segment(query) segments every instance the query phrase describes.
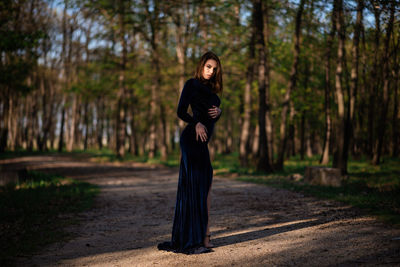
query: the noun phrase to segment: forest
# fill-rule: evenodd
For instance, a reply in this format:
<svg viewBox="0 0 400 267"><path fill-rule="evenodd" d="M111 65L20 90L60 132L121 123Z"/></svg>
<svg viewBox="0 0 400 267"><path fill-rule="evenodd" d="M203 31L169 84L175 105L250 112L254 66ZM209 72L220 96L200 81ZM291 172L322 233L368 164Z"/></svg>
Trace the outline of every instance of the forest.
<svg viewBox="0 0 400 267"><path fill-rule="evenodd" d="M318 156L319 162L340 169L343 174L348 173L348 160L364 158L374 165L380 165L385 157L398 158L400 146L399 78L400 4L397 0L225 0L184 0L180 1L138 0L5 0L0 2L0 152L21 150L32 151L71 151L109 148L121 159L127 155L144 155L150 159L156 157L164 159L179 150L179 135L185 125L176 115L177 103L185 81L192 77L200 56L210 49L221 58L223 74L224 90L220 96L222 113L209 146L212 158L216 154L235 154L241 166L270 173L284 169L285 160L293 156L301 158Z"/></svg>

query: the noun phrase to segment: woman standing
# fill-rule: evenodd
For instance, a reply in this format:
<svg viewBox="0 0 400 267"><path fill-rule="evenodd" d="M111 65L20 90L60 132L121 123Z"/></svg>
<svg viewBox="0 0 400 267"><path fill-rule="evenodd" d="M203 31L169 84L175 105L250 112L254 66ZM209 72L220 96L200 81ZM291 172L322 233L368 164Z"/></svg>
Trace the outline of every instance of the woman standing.
<svg viewBox="0 0 400 267"><path fill-rule="evenodd" d="M181 157L178 186L173 228L171 241L158 244L158 249L191 254L210 252L213 246L210 242L209 220L210 194L213 172L209 155L208 144L213 132L215 122L220 118L221 111L219 107L221 102L216 93L221 93L223 88L221 63L219 59L214 53L209 51L202 56L197 66L195 77L186 82L181 94L177 111L178 117L188 123L180 137ZM186 112L190 104L194 116L192 116Z"/></svg>

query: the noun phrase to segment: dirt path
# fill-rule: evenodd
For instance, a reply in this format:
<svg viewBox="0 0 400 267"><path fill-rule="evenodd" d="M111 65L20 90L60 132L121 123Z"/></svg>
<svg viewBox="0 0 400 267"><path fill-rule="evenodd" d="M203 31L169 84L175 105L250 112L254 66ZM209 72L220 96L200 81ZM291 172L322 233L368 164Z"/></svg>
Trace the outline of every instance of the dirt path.
<svg viewBox="0 0 400 267"><path fill-rule="evenodd" d="M137 163L116 164L96 163L59 156L39 156L0 161L27 166L30 169L58 173L97 184L101 187L101 192L96 201L95 207L91 211L81 214L82 224L68 228L75 236L71 241L55 244L43 249L40 254L28 259L20 259L20 265L52 266L56 265L71 266L269 266L273 266L389 265L400 265L400 229L395 229L377 221L373 218L361 215L355 209L335 202L306 197L301 194L218 177L214 177L212 194L211 227L212 239L216 247L212 253L196 255L186 255L156 250L156 246L159 242L169 240L172 224L178 175L178 170L164 167L153 167Z"/></svg>

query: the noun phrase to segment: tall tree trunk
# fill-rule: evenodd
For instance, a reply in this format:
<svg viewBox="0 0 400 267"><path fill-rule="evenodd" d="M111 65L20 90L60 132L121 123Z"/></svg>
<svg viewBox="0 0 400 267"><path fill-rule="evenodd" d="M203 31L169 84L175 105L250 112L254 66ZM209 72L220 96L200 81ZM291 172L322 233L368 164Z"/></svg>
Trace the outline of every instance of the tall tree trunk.
<svg viewBox="0 0 400 267"><path fill-rule="evenodd" d="M255 23L256 43L256 48L258 52L258 80L259 102L258 123L259 121L259 147L257 169L261 171L265 171L269 172L272 171L272 167L269 163L267 144L266 129L266 71L265 66L266 68L265 60L266 62L265 47L264 37L263 30L263 25L262 0L255 0L253 3L253 14Z"/></svg>
<svg viewBox="0 0 400 267"><path fill-rule="evenodd" d="M270 43L270 12L269 1L265 1L262 6L263 10L263 30L265 45L265 92L265 100L266 108L265 112L266 136L267 141L268 165L273 167L273 126L271 116L271 112L270 89L270 63L269 65L270 57L269 49Z"/></svg>
<svg viewBox="0 0 400 267"><path fill-rule="evenodd" d="M184 86L185 78L186 53L186 41L184 35L184 26L182 22L183 17L182 19L183 14L178 14L175 17L176 32L175 30L176 38L176 52L177 56L179 73L177 102L179 101L179 97L181 93ZM184 121L182 120L178 120L178 125L179 129L183 129L185 125Z"/></svg>
<svg viewBox="0 0 400 267"><path fill-rule="evenodd" d="M8 116L8 120L9 138L9 148L13 151L15 151L15 146L16 128L16 122L18 119L18 117L16 113L15 112L16 107L17 109L18 103L18 98L17 98L13 96L11 98L10 96L9 113L13 116Z"/></svg>
<svg viewBox="0 0 400 267"><path fill-rule="evenodd" d="M378 137L374 145L374 150L372 162L374 165L378 165L380 163L380 159L382 155L382 149L384 140L384 136L386 128L386 122L388 110L389 102L390 75L391 71L389 67L390 53L390 40L393 29L394 16L395 10L395 1L390 1L391 3L390 12L390 16L389 20L386 34L384 51L383 64L383 75L384 73L383 82L383 95L382 100L381 111L378 123Z"/></svg>
<svg viewBox="0 0 400 267"><path fill-rule="evenodd" d="M139 154L138 137L137 138L136 124L134 114L135 114L134 111L131 111L131 127L132 131L131 136L131 149L130 153L133 155L138 156ZM131 108L132 110L132 107Z"/></svg>
<svg viewBox="0 0 400 267"><path fill-rule="evenodd" d="M355 27L353 40L352 55L352 59L351 80L350 89L348 93L348 105L346 123L345 130L346 128L345 136L344 149L343 147L344 153L345 161L348 162L349 147L352 147L354 131L354 122L355 106L355 102L357 97L358 89L358 82L359 50L359 44L361 28L363 18L364 0L358 0L357 9L357 15Z"/></svg>
<svg viewBox="0 0 400 267"><path fill-rule="evenodd" d="M62 152L62 150L64 146L64 136L65 118L65 99L64 101L65 96L63 94L63 99L61 103L61 119L60 126L59 137L58 148L58 152Z"/></svg>
<svg viewBox="0 0 400 267"><path fill-rule="evenodd" d="M41 142L43 146L43 150L48 150L47 142L52 126L53 121L52 119L52 115L54 112L54 104L53 106L54 98L54 92L53 88L52 81L49 81L49 77L43 73L43 77L41 78L45 81L43 81L43 101L42 105L43 109L43 135Z"/></svg>
<svg viewBox="0 0 400 267"><path fill-rule="evenodd" d="M332 127L331 110L331 84L330 79L331 63L331 59L333 42L336 31L336 6L337 2L334 0L331 18L331 29L329 34L327 38L327 42L325 50L325 66L324 64L325 71L325 134L324 138L323 151L320 160L320 164L328 164L329 160L330 148Z"/></svg>
<svg viewBox="0 0 400 267"><path fill-rule="evenodd" d="M254 74L255 56L255 51L254 46L255 40L254 25L252 29L251 37L249 45L248 54L248 64L246 74L246 81L244 93L243 106L244 111L243 112L243 118L242 129L240 138L239 157L242 166L248 166L249 144L250 129L251 111L251 92Z"/></svg>
<svg viewBox="0 0 400 267"><path fill-rule="evenodd" d="M64 3L63 15L62 20L62 32L63 38L61 55L63 62L63 87L67 87L68 78L67 75L68 71L67 58L67 42L68 44L67 37L68 39L67 30L67 18L68 0L65 0ZM64 146L64 129L65 125L66 107L67 98L66 94L63 93L62 97L61 106L61 119L59 137L58 147L58 151L61 152Z"/></svg>
<svg viewBox="0 0 400 267"><path fill-rule="evenodd" d="M159 109L159 91L161 83L161 78L160 74L161 70L160 64L159 45L160 24L159 11L159 1L155 1L152 12L151 13L147 2L145 11L147 16L149 25L151 30L151 36L146 36L146 39L149 41L151 49L151 64L154 71L153 74L153 82L151 86L150 118L151 117L149 136L149 147L148 158L154 158L156 154L157 148L157 132L158 127L157 123L160 118ZM161 149L166 151L165 147ZM160 142L162 146L165 146L161 143L165 142ZM159 137L163 138L163 136L158 136Z"/></svg>
<svg viewBox="0 0 400 267"><path fill-rule="evenodd" d="M67 113L68 117L67 123L69 123L67 143L66 146L67 151L72 151L74 147L75 143L75 138L77 130L78 112L78 97L75 93L71 93L71 99L72 105L71 109L69 113ZM65 64L66 74L65 73L66 81L66 88L70 90L73 75L72 70L72 59L73 39L72 41L74 31L74 27L72 24L68 24L67 31L67 44L68 48L67 51L67 55Z"/></svg>
<svg viewBox="0 0 400 267"><path fill-rule="evenodd" d="M287 140L286 127L287 122L286 122L289 109L291 93L296 87L298 66L300 50L300 37L301 29L302 15L304 8L305 0L301 0L299 6L296 16L295 24L294 49L294 56L291 70L289 83L288 88L285 95L283 103L283 107L281 115L280 132L280 144L278 153L278 157L276 167L277 169L281 170L283 169L284 155L286 147Z"/></svg>
<svg viewBox="0 0 400 267"><path fill-rule="evenodd" d="M1 126L0 131L0 152L4 152L5 151L7 147L8 131L8 127L9 107L9 103L10 99L9 94L9 88L6 84L4 91L4 98L2 101L2 119L0 125ZM0 92L3 91L2 89Z"/></svg>
<svg viewBox="0 0 400 267"><path fill-rule="evenodd" d="M343 11L343 0L336 0L337 12L336 28L338 35L337 64L335 78L335 84L336 94L338 109L338 116L336 126L336 143L335 154L333 162L333 167L340 169L342 174L345 174L347 171L347 162L345 158L344 150L345 136L345 107L343 90L342 85L342 81L343 63L345 51L345 39Z"/></svg>
<svg viewBox="0 0 400 267"><path fill-rule="evenodd" d="M393 131L392 132L392 157L395 158L399 156L399 138L400 134L399 123L400 116L398 104L399 99L398 92L398 86L400 71L400 69L398 61L398 51L400 43L400 35L398 35L398 39L397 44L394 49L393 62L394 67L393 72L394 80L393 78L394 95L393 100L394 104L393 108L392 127Z"/></svg>
<svg viewBox="0 0 400 267"><path fill-rule="evenodd" d="M126 122L126 93L125 76L127 57L127 44L125 34L126 34L125 27L125 6L123 0L119 0L118 4L119 6L119 38L121 43L122 51L120 62L119 86L118 95L117 111L116 140L116 147L117 157L121 158L125 156L125 152Z"/></svg>
<svg viewBox="0 0 400 267"><path fill-rule="evenodd" d="M378 3L372 3L373 8L374 12L375 22L375 30L374 53L374 61L373 66L371 70L370 76L372 80L370 83L369 101L368 112L368 153L372 159L373 153L373 146L375 138L374 132L375 125L374 120L375 122L375 104L377 96L377 92L380 85L380 75L378 74L380 38L381 34L380 25L380 18L381 10ZM370 2L375 2L374 0Z"/></svg>

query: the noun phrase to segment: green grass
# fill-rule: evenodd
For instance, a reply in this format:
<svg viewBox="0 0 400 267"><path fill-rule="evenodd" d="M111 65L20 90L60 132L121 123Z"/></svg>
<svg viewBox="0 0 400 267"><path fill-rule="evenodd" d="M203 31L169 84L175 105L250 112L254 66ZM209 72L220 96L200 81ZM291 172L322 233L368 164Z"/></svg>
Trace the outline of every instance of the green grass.
<svg viewBox="0 0 400 267"><path fill-rule="evenodd" d="M309 185L301 181L296 182L287 178L292 174L298 173L303 175L304 171L307 166L319 166L319 155L301 160L299 156L293 157L284 162L284 170L268 174L256 171L255 166L241 167L238 160L238 153L233 153L229 154L216 154L212 161L213 169L217 175L233 176L239 180L252 182L292 190L321 198L337 200L363 209L369 213L400 227L400 159L383 158L383 162L378 166L371 165L369 159L363 158L358 160L350 159L348 163L348 178L344 184L340 187L318 186ZM149 159L147 155L139 156L133 156L128 154L122 159L118 159L113 151L105 149L101 150L75 151L68 154L80 157L80 155L92 158L99 162L126 161L131 161L161 164L172 167L179 167L180 159L180 155L179 146L163 161L158 153L154 159ZM326 166L332 166L330 161Z"/></svg>
<svg viewBox="0 0 400 267"><path fill-rule="evenodd" d="M78 222L74 217L75 213L83 211L91 207L94 197L99 191L98 187L91 184L62 177L57 175L53 175L32 171L28 171L28 178L24 181L14 184L10 184L0 189L0 265L12 265L16 257L22 255L28 255L53 242L62 240L68 237L68 234L63 230L65 226Z"/></svg>
<svg viewBox="0 0 400 267"><path fill-rule="evenodd" d="M400 226L400 159L396 159L384 158L384 162L378 166L371 165L368 159L364 158L358 160L350 159L348 163L348 178L341 187L317 186L307 184L302 181L295 182L288 177L297 173L303 175L307 166L332 166L331 162L325 165L319 164L319 155L301 160L299 156L293 157L285 161L284 166L284 170L268 174L256 171L255 166L246 167L241 167L238 160L238 153L232 153L230 154L216 154L212 162L213 168L217 175L228 176L235 174L237 180L247 181L290 190L325 199L331 199L340 201L362 209L368 213L396 226ZM180 152L178 150L171 154L167 160L161 160L158 154L154 159L150 160L146 157L136 157L128 156L123 160L129 160L161 164L174 167L179 167Z"/></svg>
<svg viewBox="0 0 400 267"><path fill-rule="evenodd" d="M290 190L325 199L332 199L340 201L362 209L367 213L375 216L395 226L400 227L400 159L385 159L384 163L378 166L373 166L366 160L351 160L348 164L348 177L340 187L322 186L312 185L305 183L301 180L297 182L288 178L289 174L297 173L304 174L305 166L318 165L318 160L310 160L302 161L296 159L290 159L285 162L285 171L272 174L255 176L251 175L240 175L237 179L243 181L247 181Z"/></svg>
<svg viewBox="0 0 400 267"><path fill-rule="evenodd" d="M350 159L348 163L348 178L341 187L319 186L307 184L302 181L295 182L287 177L296 173L303 175L307 166L319 166L319 155L301 160L300 156L293 157L285 161L284 166L284 170L268 174L256 171L255 166L246 167L241 167L238 160L238 153L233 153L229 154L216 154L212 162L216 175L231 176L230 174L236 174L236 179L243 181L247 181L290 190L325 199L331 199L340 201L365 210L367 213L378 217L389 223L400 226L400 159L396 159L384 158L384 162L378 166L371 165L368 159L364 158L358 160ZM129 155L124 158L123 161L136 161L161 164L174 167L179 167L180 151L176 150L165 160L161 160L159 155L150 160L147 156L137 157ZM99 157L108 157L108 160L117 160L109 150L109 153L97 152ZM331 166L331 162L324 166Z"/></svg>

